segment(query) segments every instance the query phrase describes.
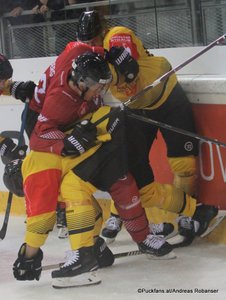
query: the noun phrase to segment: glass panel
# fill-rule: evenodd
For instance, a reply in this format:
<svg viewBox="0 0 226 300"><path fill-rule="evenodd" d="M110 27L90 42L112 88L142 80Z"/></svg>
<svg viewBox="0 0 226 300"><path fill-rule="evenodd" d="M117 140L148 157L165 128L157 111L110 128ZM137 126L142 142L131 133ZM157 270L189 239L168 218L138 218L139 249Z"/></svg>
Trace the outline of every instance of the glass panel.
<svg viewBox="0 0 226 300"><path fill-rule="evenodd" d="M226 31L226 1L214 0L141 0L113 0L91 1L85 2L81 0L77 0L75 5L68 5L62 10L51 10L41 18L31 14L31 11L24 11L20 17L11 19L5 13L1 19L1 46L4 52L12 58L47 56L58 55L64 48L67 43L76 39L77 24L79 16L82 11L96 9L104 15L109 26L126 26L133 30L141 39L147 48L183 47L189 46L204 45L214 40ZM24 21L22 23L20 18L24 18L30 22Z"/></svg>

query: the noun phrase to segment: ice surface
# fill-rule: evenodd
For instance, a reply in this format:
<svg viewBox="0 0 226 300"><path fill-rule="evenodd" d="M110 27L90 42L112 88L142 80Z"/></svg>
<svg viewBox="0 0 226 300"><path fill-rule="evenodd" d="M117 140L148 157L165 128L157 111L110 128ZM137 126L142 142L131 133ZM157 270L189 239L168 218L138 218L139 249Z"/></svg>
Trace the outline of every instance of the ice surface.
<svg viewBox="0 0 226 300"><path fill-rule="evenodd" d="M4 300L47 300L84 300L131 300L148 299L152 300L175 299L200 299L211 300L226 299L226 246L222 245L214 245L202 240L195 241L191 246L186 248L176 249L177 259L171 260L149 260L143 255L116 259L114 266L105 269L99 270L99 275L102 279L102 283L98 285L94 286L57 290L52 288L51 283L51 271L43 271L40 281L22 282L17 281L13 278L12 269L12 265L16 258L18 250L23 241L24 230L25 226L23 217L11 217L7 234L4 240L0 242L0 298ZM57 238L57 230L54 230L50 235L45 246L43 247L44 255L43 265L58 263L63 261L64 257L64 252L69 249L69 245L68 240L61 240ZM111 244L110 247L114 253L122 252L130 250L137 250L136 244L132 242L124 229L119 235L115 243ZM213 293L204 291L208 289L211 290L218 290ZM0 216L0 226L3 221L3 216ZM143 289L142 293L138 293L138 289ZM167 289L171 289L172 293L167 293ZM200 292L195 292L196 287Z"/></svg>

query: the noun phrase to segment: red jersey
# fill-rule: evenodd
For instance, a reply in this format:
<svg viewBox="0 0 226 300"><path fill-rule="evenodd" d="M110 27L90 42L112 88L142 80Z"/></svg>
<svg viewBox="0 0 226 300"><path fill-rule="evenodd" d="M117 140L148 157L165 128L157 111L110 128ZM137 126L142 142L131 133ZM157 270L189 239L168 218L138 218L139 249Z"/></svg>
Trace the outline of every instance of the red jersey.
<svg viewBox="0 0 226 300"><path fill-rule="evenodd" d="M103 47L94 47L81 43L77 42L75 46L69 51L65 51L61 53L54 63L50 65L42 76L35 90L34 96L30 103L30 108L40 113L36 124L30 139L30 149L35 151L50 152L61 155L62 150L64 146L63 140L66 135L58 128L73 123L88 113L97 110L102 104L102 99L99 97L88 102L79 97L76 92L69 87L68 82L68 78L72 65L72 61L85 52L90 51L98 53L103 55L104 51Z"/></svg>

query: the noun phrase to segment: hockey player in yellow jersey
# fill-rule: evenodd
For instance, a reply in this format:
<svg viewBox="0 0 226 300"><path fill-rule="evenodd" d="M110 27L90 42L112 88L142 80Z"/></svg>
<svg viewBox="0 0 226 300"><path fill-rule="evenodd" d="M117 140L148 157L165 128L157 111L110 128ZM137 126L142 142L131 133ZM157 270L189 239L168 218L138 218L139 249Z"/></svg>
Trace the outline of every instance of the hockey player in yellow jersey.
<svg viewBox="0 0 226 300"><path fill-rule="evenodd" d="M197 174L196 159L199 150L196 139L167 130L148 125L137 120L128 118L131 140L135 139L133 135L133 126L140 129L141 139L134 140L134 147L129 147L129 158L132 162L131 171L138 185L143 207L157 207L180 215L178 223L179 232L184 238L184 242L180 246L190 244L195 236L202 234L206 229L210 221L217 213L217 208L205 205L198 206L195 197L195 186ZM140 39L129 28L118 26L111 28L107 28L106 23L96 11L85 11L80 17L78 25L78 40L91 45L102 45L107 51L107 57L113 78L110 90L113 96L123 102L142 90L171 69L171 65L166 58L151 55L144 47ZM195 127L191 105L177 80L176 74L173 74L154 88L148 91L131 103L129 107L133 109L133 113L193 132L195 132ZM174 176L174 184L160 184L154 180L154 176L149 166L149 151L159 128L166 143L168 160ZM137 156L137 150L140 155L139 163L135 163L133 157ZM117 220L115 210L114 219Z"/></svg>

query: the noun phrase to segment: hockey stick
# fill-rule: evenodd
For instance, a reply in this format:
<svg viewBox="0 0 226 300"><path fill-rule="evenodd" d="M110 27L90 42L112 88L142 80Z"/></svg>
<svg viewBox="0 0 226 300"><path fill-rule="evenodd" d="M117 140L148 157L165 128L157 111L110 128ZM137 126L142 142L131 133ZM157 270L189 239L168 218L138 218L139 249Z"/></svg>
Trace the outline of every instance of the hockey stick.
<svg viewBox="0 0 226 300"><path fill-rule="evenodd" d="M226 143L225 142L219 141L216 139L212 139L208 137L189 131L172 126L165 123L141 116L131 112L129 110L127 114L129 118L130 117L146 123L169 130L188 136L192 137L199 140L212 143L222 147L226 147ZM110 112L105 115L92 124L96 126L107 119L112 113L113 112ZM66 131L71 129L74 128L74 127L76 123L74 123L69 126L64 128L63 130ZM120 105L120 106L122 110L124 109L122 105Z"/></svg>
<svg viewBox="0 0 226 300"><path fill-rule="evenodd" d="M135 256L145 254L142 252L138 250L132 250L134 251L130 251L118 253L114 254L114 258L116 259L131 256ZM175 259L176 257L175 253L174 252L170 252L169 255L171 254L171 256L166 256L168 255L162 256L155 256L150 254L146 254L147 255L148 258L155 259ZM43 272L44 271L58 268L65 264L63 263L65 262L61 262L61 263L46 265L42 267Z"/></svg>
<svg viewBox="0 0 226 300"><path fill-rule="evenodd" d="M128 115L130 117L138 120L147 123L169 130L179 133L184 135L189 136L202 141L209 142L210 142L219 146L226 147L226 143L200 135L196 133L195 133L169 125L165 123L158 121L145 117L129 112Z"/></svg>
<svg viewBox="0 0 226 300"><path fill-rule="evenodd" d="M138 250L134 250L134 251L123 252L114 254L114 258L116 259L124 257L133 256L144 254L143 252L142 254L142 252ZM64 263L62 263L64 262L60 263L48 265L43 266L42 269L44 271L54 269L61 267Z"/></svg>
<svg viewBox="0 0 226 300"><path fill-rule="evenodd" d="M201 50L192 56L182 63L173 68L169 71L157 79L151 84L142 89L142 90L130 98L125 102L122 104L127 107L128 106L138 98L145 93L161 83L161 82L165 80L173 74L180 70L193 61L208 51L216 45L222 43L226 38L226 34L224 34L206 46ZM103 121L109 116L106 115L104 116L98 120L98 124Z"/></svg>
<svg viewBox="0 0 226 300"><path fill-rule="evenodd" d="M5 237L8 225L9 218L12 202L13 194L10 192L9 192L6 209L3 223L2 227L0 231L0 238L2 241ZM25 128L26 119L29 106L29 100L26 100L24 110L23 109L22 121L19 135L18 142L18 146L20 146L23 141L23 137Z"/></svg>
<svg viewBox="0 0 226 300"><path fill-rule="evenodd" d="M156 80L151 84L147 86L142 90L135 95L131 97L130 98L130 99L123 104L126 106L127 106L134 101L139 97L148 91L152 89L170 76L180 70L191 62L193 61L212 48L216 45L221 43L225 40L226 36L226 34L224 34L208 45L185 61L174 68L173 68L168 72L166 73Z"/></svg>

